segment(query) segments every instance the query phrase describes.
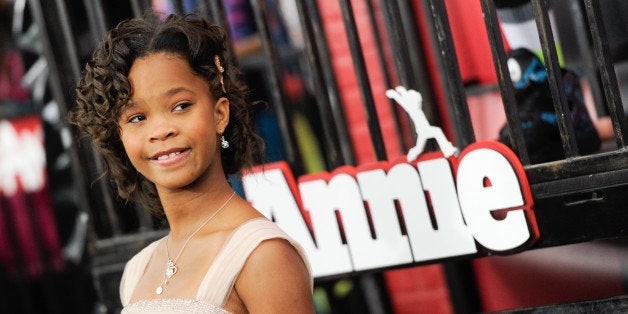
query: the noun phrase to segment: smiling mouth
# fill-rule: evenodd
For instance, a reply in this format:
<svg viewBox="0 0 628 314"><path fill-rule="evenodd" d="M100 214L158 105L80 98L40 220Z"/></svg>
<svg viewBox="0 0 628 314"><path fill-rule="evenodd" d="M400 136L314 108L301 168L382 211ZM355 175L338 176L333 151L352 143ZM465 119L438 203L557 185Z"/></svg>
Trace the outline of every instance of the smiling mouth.
<svg viewBox="0 0 628 314"><path fill-rule="evenodd" d="M166 155L162 155L156 158L156 160L163 160L168 159L180 154L182 152L174 152Z"/></svg>
<svg viewBox="0 0 628 314"><path fill-rule="evenodd" d="M151 158L153 160L159 161L163 161L171 159L189 150L185 149L184 149L182 150L169 153L168 153Z"/></svg>

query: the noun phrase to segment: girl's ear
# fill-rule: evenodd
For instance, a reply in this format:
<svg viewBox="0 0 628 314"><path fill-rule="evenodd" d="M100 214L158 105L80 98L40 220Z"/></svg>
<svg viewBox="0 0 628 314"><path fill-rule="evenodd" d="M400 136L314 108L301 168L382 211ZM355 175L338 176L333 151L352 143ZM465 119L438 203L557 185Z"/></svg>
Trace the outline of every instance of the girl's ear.
<svg viewBox="0 0 628 314"><path fill-rule="evenodd" d="M216 123L216 132L222 134L226 128L229 122L229 117L230 103L228 99L224 97L220 97L216 102L214 109L214 119Z"/></svg>

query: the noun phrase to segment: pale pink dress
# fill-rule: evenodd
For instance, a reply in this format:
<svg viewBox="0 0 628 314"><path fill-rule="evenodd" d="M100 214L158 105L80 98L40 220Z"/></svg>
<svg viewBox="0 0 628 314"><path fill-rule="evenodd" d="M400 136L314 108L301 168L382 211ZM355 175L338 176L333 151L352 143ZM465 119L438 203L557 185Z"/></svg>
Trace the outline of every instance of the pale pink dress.
<svg viewBox="0 0 628 314"><path fill-rule="evenodd" d="M271 221L263 218L249 220L235 230L225 244L208 270L198 289L195 300L185 299L161 299L137 301L130 304L130 300L134 290L145 270L149 260L160 240L153 242L132 258L125 267L120 286L120 294L123 307L122 314L143 313L230 313L222 308L233 288L236 279L248 257L251 253L262 241L275 238L285 239L293 245L311 272L304 252L300 245L291 238Z"/></svg>

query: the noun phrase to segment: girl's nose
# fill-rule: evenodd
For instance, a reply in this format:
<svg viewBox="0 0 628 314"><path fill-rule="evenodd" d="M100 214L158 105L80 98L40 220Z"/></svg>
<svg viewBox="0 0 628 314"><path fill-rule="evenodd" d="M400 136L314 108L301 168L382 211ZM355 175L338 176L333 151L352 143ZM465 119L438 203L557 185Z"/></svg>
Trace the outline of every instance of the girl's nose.
<svg viewBox="0 0 628 314"><path fill-rule="evenodd" d="M166 119L162 118L157 118L153 120L153 124L150 135L150 141L162 141L174 136L178 133L176 126L171 123Z"/></svg>

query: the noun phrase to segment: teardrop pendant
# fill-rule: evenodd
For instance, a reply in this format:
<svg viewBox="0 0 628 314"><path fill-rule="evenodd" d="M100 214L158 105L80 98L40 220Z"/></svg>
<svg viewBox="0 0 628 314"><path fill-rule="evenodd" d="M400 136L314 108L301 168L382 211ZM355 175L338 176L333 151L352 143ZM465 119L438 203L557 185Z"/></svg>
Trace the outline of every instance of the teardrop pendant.
<svg viewBox="0 0 628 314"><path fill-rule="evenodd" d="M158 286L155 291L157 295L161 295L163 293L164 287L164 286L168 284L169 279L177 273L178 269L176 266L174 261L169 259L167 262L167 266L165 271L164 274L164 279L161 285Z"/></svg>

